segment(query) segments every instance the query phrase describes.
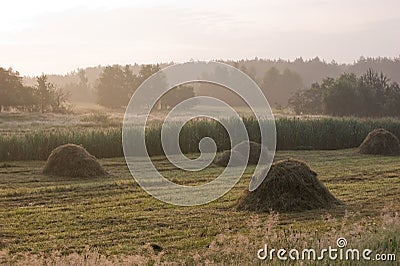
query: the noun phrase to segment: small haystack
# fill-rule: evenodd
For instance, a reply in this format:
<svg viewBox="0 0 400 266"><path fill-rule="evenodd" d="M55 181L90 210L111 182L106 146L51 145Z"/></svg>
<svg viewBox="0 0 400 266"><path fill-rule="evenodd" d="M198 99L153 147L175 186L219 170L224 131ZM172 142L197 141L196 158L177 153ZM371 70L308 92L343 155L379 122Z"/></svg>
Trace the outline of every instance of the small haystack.
<svg viewBox="0 0 400 266"><path fill-rule="evenodd" d="M239 166L244 164L246 160L246 159L240 152L233 150L226 150L216 158L215 163L216 164L220 166L224 166L226 167L228 165L231 155L231 153L235 153L233 154L234 155L231 163L232 166Z"/></svg>
<svg viewBox="0 0 400 266"><path fill-rule="evenodd" d="M58 147L52 151L47 161L43 170L43 173L47 175L63 176L72 177L89 177L87 178L99 177L109 175L102 167L99 163L96 158L89 153L81 146L73 144L67 144Z"/></svg>
<svg viewBox="0 0 400 266"><path fill-rule="evenodd" d="M230 150L224 151L221 155L217 157L214 163L220 166L227 166L232 152L236 153L237 155L238 160L232 161L232 166L236 166L245 165L246 163L250 165L254 165L258 163L262 148L263 149L265 149L265 154L269 154L268 150L260 144L252 141L244 141L234 146L232 150ZM246 150L246 146L249 145L250 149L249 154L249 159L247 163L245 157Z"/></svg>
<svg viewBox="0 0 400 266"><path fill-rule="evenodd" d="M359 152L363 154L385 155L392 156L400 155L400 146L399 139L395 135L388 131L384 129L380 128L381 129L376 129L370 132L359 147Z"/></svg>
<svg viewBox="0 0 400 266"><path fill-rule="evenodd" d="M251 192L247 191L243 197L238 201L237 210L245 210L261 212L267 212L270 210L281 212L304 211L304 210L328 208L337 204L341 204L317 178L317 174L313 171L303 162L291 159L275 162L271 168L266 177L259 187L255 190ZM265 170L260 174L265 175Z"/></svg>

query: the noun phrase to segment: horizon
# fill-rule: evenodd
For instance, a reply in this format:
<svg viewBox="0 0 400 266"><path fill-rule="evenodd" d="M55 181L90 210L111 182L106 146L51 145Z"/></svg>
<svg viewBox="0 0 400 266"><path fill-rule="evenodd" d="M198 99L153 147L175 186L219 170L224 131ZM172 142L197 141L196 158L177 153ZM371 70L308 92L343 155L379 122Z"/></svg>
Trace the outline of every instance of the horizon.
<svg viewBox="0 0 400 266"><path fill-rule="evenodd" d="M260 57L248 58L226 59L221 59L199 60L191 59L184 62L173 62L175 61L167 62L142 62L144 63L134 62L122 64L116 63L112 63L101 65L102 64L97 65L79 66L75 68L62 73L44 72L43 71L32 75L23 73L14 67L12 66L6 66L0 65L0 68L9 69L10 67L13 71L17 71L21 77L28 78L34 78L42 74L58 76L66 76L81 69L85 70L86 69L101 67L103 68L109 66L118 65L123 66L128 65L133 66L136 64L140 66L142 65L151 64L155 65L158 64L160 65L179 64L191 61L191 60L198 61L221 61L226 63L229 62L238 62L242 60L247 61L257 60L272 61L276 62L280 60L292 63L297 59L301 59L305 62L311 61L317 58L322 62L328 64L335 63L339 65L352 65L358 62L361 58L370 59L387 59L391 60L400 59L400 55L392 57L384 57L380 56L374 57L366 57L362 55L355 59L351 62L338 62L337 60L333 59L329 61L325 59L318 56L311 58L305 58L300 56L292 59L280 58L264 58Z"/></svg>
<svg viewBox="0 0 400 266"><path fill-rule="evenodd" d="M300 57L306 60L317 57L328 62L334 60L339 63L351 64L361 57L387 57L394 58L400 55L400 23L400 2L392 0L382 2L356 0L351 2L326 0L322 1L308 0L297 2L286 0L278 2L257 0L250 3L239 1L232 3L226 0L210 1L199 3L176 0L161 1L157 0L144 2L122 0L116 1L84 1L54 2L47 0L40 0L35 2L25 1L7 2L0 11L0 63L2 67L11 67L25 76L35 76L43 73L64 75L79 68L117 64L144 64L160 62L186 62L192 59L198 61L221 60L235 60L256 58L294 60Z"/></svg>

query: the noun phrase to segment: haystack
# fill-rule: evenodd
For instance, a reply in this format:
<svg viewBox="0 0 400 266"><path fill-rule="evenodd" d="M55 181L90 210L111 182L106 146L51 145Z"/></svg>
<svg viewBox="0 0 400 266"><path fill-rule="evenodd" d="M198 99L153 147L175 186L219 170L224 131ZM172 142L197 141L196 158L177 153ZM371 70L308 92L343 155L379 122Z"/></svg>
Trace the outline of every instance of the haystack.
<svg viewBox="0 0 400 266"><path fill-rule="evenodd" d="M220 166L225 166L225 168L228 164L232 153L233 158L231 164L233 166L239 166L244 164L246 160L246 159L240 152L233 150L226 150L216 158L215 163L216 164Z"/></svg>
<svg viewBox="0 0 400 266"><path fill-rule="evenodd" d="M252 192L246 191L244 196L238 201L237 210L245 210L261 212L267 212L270 210L281 212L288 212L327 208L331 207L334 205L341 204L317 178L317 174L313 171L303 162L291 159L275 162L271 168L266 177L258 188ZM260 174L265 176L266 172L264 171Z"/></svg>
<svg viewBox="0 0 400 266"><path fill-rule="evenodd" d="M363 154L386 155L393 156L400 155L400 146L399 139L395 135L388 131L384 129L380 128L381 129L376 129L370 132L359 147L359 152Z"/></svg>
<svg viewBox="0 0 400 266"><path fill-rule="evenodd" d="M234 162L233 160L231 166L234 166L245 165L246 163L250 165L254 165L258 163L262 148L263 149L265 150L265 154L268 155L269 153L267 149L260 144L252 141L244 141L234 146L232 150L228 150L223 152L220 156L216 158L215 163L216 164L220 166L227 166L231 155L231 152L236 154L238 159L237 158ZM246 155L246 147L248 144L250 148L248 162L246 162L245 153Z"/></svg>
<svg viewBox="0 0 400 266"><path fill-rule="evenodd" d="M99 163L96 158L89 153L81 146L73 144L67 144L58 147L54 149L48 158L44 168L43 173L47 175L51 175L73 177L99 177L108 175L106 171L102 167Z"/></svg>

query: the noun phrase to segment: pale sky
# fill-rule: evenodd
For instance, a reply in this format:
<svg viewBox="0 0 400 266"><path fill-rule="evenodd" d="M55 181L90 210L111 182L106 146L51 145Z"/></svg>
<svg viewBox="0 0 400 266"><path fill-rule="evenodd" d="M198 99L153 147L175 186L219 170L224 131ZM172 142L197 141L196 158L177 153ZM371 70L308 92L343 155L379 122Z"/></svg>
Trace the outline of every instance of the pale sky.
<svg viewBox="0 0 400 266"><path fill-rule="evenodd" d="M36 75L42 73L64 73L80 68L99 65L168 62L184 62L190 60L265 58L278 59L312 58L318 56L328 61L352 62L362 56L381 56L396 57L400 55L400 0L335 0L248 0L244 1L224 0L183 1L177 0L86 0L55 1L51 0L6 0L0 2L0 66L17 70L23 75Z"/></svg>

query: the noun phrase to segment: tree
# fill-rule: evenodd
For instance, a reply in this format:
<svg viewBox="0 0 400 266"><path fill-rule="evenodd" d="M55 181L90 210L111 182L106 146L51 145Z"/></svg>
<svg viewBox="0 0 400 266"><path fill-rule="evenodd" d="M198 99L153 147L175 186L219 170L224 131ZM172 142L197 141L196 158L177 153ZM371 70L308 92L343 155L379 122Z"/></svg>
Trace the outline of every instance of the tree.
<svg viewBox="0 0 400 266"><path fill-rule="evenodd" d="M125 92L126 90L128 100L130 99L133 93L137 88L140 85L137 76L133 74L133 72L128 64L127 66L126 64L124 71L124 80Z"/></svg>
<svg viewBox="0 0 400 266"><path fill-rule="evenodd" d="M375 117L390 116L400 116L400 88L398 83L390 81L388 77L382 73L378 73L370 69L358 78L354 73L348 74L343 74L339 77L335 79L331 78L324 79L321 85L317 83L310 88L295 95L290 101L290 105L296 113L314 113L317 111L328 115L341 116Z"/></svg>
<svg viewBox="0 0 400 266"><path fill-rule="evenodd" d="M83 69L79 69L77 74L79 79L79 85L82 87L88 88L88 79L86 75L86 71Z"/></svg>
<svg viewBox="0 0 400 266"><path fill-rule="evenodd" d="M17 101L17 99L18 91L22 89L23 88L22 79L19 75L19 73L18 72L14 72L11 68L7 70L3 68L0 68L0 113L3 109L7 109L13 106L14 106Z"/></svg>
<svg viewBox="0 0 400 266"><path fill-rule="evenodd" d="M146 64L148 65L143 65L139 73L137 79L138 77L138 86L148 78L152 75L161 70L159 64L154 65L150 64Z"/></svg>
<svg viewBox="0 0 400 266"><path fill-rule="evenodd" d="M47 75L43 74L37 77L37 84L35 89L38 101L40 111L43 113L48 111L57 112L65 112L67 108L65 105L68 99L68 95L62 89L58 88L53 84L48 81Z"/></svg>
<svg viewBox="0 0 400 266"><path fill-rule="evenodd" d="M240 70L246 74L257 83L258 83L256 77L256 72L254 67L250 67L250 70L248 70L248 68L244 65L240 67ZM234 66L237 68L238 68L238 66Z"/></svg>
<svg viewBox="0 0 400 266"><path fill-rule="evenodd" d="M359 100L357 93L357 78L355 74L344 74L336 80L328 85L325 85L326 91L323 100L323 109L325 114L333 115L338 116L348 116L357 115L359 108L360 104L358 104Z"/></svg>
<svg viewBox="0 0 400 266"><path fill-rule="evenodd" d="M37 84L36 88L39 101L40 109L40 110L43 114L50 105L50 92L53 88L53 85L47 81L47 77L45 74L41 74L43 75L37 77Z"/></svg>
<svg viewBox="0 0 400 266"><path fill-rule="evenodd" d="M359 93L360 101L362 101L363 114L367 116L382 116L384 113L385 96L385 92L390 89L390 80L382 73L379 74L371 69L367 69L369 70L359 78Z"/></svg>
<svg viewBox="0 0 400 266"><path fill-rule="evenodd" d="M135 78L133 89L129 95L129 99L131 96L138 87L147 79L154 74L161 70L160 66L158 64L154 65L148 64L150 65L143 65L140 70L138 74ZM153 96L152 93L158 91L159 88L165 88L167 85L165 79L165 78L162 74L155 77L157 78L153 80L151 84L150 83L151 87L146 88L150 92L145 96L149 98L147 99L145 99L142 106L140 106L147 109L151 108L151 106L147 104L153 99L150 99Z"/></svg>
<svg viewBox="0 0 400 266"><path fill-rule="evenodd" d="M104 70L99 79L96 87L98 99L98 103L106 107L113 108L119 108L122 106L126 105L128 101L127 96L127 89L125 83L125 74L121 67L117 65L107 66Z"/></svg>
<svg viewBox="0 0 400 266"><path fill-rule="evenodd" d="M35 92L35 88L33 87L28 86L24 86L17 90L17 92L16 101L14 102L13 107L19 110L24 111L31 112L36 111L38 110L38 106L39 100Z"/></svg>
<svg viewBox="0 0 400 266"><path fill-rule="evenodd" d="M68 95L47 80L47 76L43 74L37 78L37 82L36 86L24 86L18 72L14 72L12 69L6 70L0 67L0 110L13 108L13 109L30 112L39 110L43 113L48 111L57 112L62 112L67 110L65 104L67 101Z"/></svg>
<svg viewBox="0 0 400 266"><path fill-rule="evenodd" d="M384 94L386 99L383 107L385 116L395 116L400 117L400 87L398 83L394 82L390 84L390 86L385 92Z"/></svg>
<svg viewBox="0 0 400 266"><path fill-rule="evenodd" d="M181 102L187 99L194 97L195 95L193 88L193 86L183 85L181 85L169 91L164 95L163 96L158 103L162 110L163 109L170 109L170 108L175 106Z"/></svg>
<svg viewBox="0 0 400 266"><path fill-rule="evenodd" d="M272 66L264 75L261 85L264 92L267 92L270 86L271 89L272 88L276 87L280 78L280 72L277 68L273 67Z"/></svg>
<svg viewBox="0 0 400 266"><path fill-rule="evenodd" d="M322 103L323 97L323 91L318 83L314 83L309 90L305 90L296 92L289 100L289 105L297 115L304 114L310 114L315 115L323 113Z"/></svg>
<svg viewBox="0 0 400 266"><path fill-rule="evenodd" d="M129 100L134 92L140 85L143 82L152 75L160 70L160 65L143 65L138 74L136 76L131 69L131 66L127 65L123 68L119 65L107 66L99 77L96 87L98 103L104 106L112 108L118 108L126 106L128 104ZM161 77L155 86L165 86L165 82Z"/></svg>
<svg viewBox="0 0 400 266"><path fill-rule="evenodd" d="M272 67L265 73L263 78L261 82L261 88L264 94L267 98L270 104L277 106L286 106L291 95L303 88L303 83L301 77L296 73L286 69L281 73L276 67Z"/></svg>
<svg viewBox="0 0 400 266"><path fill-rule="evenodd" d="M55 87L53 87L55 88L51 91L50 96L51 101L50 104L52 112L61 113L62 113L67 111L67 106L64 104L68 101L69 97L69 94L64 92L62 89Z"/></svg>
<svg viewBox="0 0 400 266"><path fill-rule="evenodd" d="M67 93L70 100L76 102L93 102L95 101L92 88L87 77L86 72L84 69L78 69L78 71L75 75L77 76L77 81L75 81L76 77L74 77L73 82L69 82L64 85L63 86L63 90Z"/></svg>

